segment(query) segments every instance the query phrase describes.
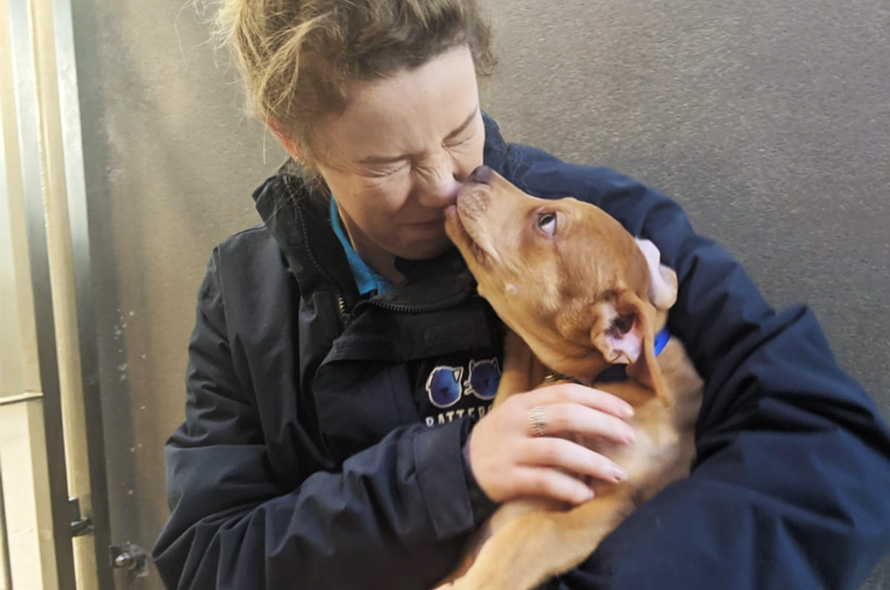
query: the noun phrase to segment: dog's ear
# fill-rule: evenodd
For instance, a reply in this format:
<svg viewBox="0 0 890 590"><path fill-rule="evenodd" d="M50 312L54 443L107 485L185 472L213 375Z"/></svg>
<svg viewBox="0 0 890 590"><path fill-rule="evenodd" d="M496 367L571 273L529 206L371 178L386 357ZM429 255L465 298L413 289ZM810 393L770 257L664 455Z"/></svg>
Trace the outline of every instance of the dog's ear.
<svg viewBox="0 0 890 590"><path fill-rule="evenodd" d="M649 269L650 279L649 297L652 304L658 309L663 311L669 309L676 302L678 283L676 272L660 262L660 251L654 243L648 240L636 238L635 240L646 260Z"/></svg>
<svg viewBox="0 0 890 590"><path fill-rule="evenodd" d="M643 347L645 338L644 323L640 319L643 310L635 308L627 303L626 296L622 293L616 298L598 303L594 312L595 322L591 329L591 341L609 364L630 364L636 361L639 357Z"/></svg>
<svg viewBox="0 0 890 590"><path fill-rule="evenodd" d="M650 389L658 396L662 395L665 385L654 353L654 334L653 330L654 308L628 289L624 289L613 300L597 304L596 320L591 330L591 339L593 344L602 354L605 360L611 364L628 364L627 374L632 379Z"/></svg>

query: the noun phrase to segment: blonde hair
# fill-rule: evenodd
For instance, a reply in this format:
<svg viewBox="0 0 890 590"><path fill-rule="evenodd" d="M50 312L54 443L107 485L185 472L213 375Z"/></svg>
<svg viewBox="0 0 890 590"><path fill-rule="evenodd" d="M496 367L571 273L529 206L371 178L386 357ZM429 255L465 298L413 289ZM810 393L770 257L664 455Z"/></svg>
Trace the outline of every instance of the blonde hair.
<svg viewBox="0 0 890 590"><path fill-rule="evenodd" d="M385 78L405 69L417 67L453 47L465 45L470 48L478 74L487 75L494 64L490 48L490 29L480 14L475 0L223 0L217 20L217 33L233 50L243 79L249 113L267 125L273 125L300 145L307 158L311 160L313 123L345 109L348 82Z"/></svg>

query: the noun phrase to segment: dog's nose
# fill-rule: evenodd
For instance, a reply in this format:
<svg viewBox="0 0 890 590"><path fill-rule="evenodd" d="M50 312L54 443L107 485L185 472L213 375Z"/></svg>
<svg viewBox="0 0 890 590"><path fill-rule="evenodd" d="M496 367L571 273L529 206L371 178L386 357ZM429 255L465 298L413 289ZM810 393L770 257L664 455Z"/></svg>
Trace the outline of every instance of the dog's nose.
<svg viewBox="0 0 890 590"><path fill-rule="evenodd" d="M492 176L492 170L488 167L484 165L479 165L468 177L466 182L473 182L477 183L488 184Z"/></svg>

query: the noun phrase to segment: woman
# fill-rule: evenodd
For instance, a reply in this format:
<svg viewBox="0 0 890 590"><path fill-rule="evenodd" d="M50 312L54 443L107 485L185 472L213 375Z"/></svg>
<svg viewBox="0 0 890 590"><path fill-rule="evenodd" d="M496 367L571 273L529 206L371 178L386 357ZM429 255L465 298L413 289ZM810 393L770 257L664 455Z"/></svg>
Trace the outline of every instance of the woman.
<svg viewBox="0 0 890 590"><path fill-rule="evenodd" d="M489 412L500 357L502 328L490 309L473 292L472 280L444 234L443 214L464 179L483 161L531 194L547 197L573 196L599 204L635 234L653 239L682 282L670 329L685 342L707 385L697 438L698 462L691 477L667 490L630 518L579 568L551 584L561 588L856 588L890 544L890 484L890 435L869 398L837 367L812 315L801 307L778 314L769 308L738 264L715 244L694 234L677 206L661 195L609 170L568 165L532 148L507 144L479 106L475 74L491 67L487 30L472 0L228 0L221 17L240 64L254 113L271 129L293 159L253 193L265 226L236 235L214 250L200 294L188 374L187 420L166 445L172 515L155 548L155 562L169 588L430 588L456 564L466 538L506 499L537 493L579 504L592 496L577 474L618 482L624 475L609 459L553 435L576 432L632 444L627 405L603 392L574 385L557 385L521 394ZM546 436L535 437L529 426L529 413L544 417Z"/></svg>

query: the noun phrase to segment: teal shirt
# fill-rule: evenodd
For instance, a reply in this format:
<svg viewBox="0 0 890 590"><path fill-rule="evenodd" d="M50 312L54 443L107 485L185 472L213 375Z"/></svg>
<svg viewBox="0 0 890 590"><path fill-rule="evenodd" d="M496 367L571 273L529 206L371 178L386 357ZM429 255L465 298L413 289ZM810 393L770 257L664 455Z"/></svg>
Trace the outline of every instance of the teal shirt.
<svg viewBox="0 0 890 590"><path fill-rule="evenodd" d="M361 259L352 246L342 226L334 197L330 197L330 217L332 227L346 253L349 265L359 291L362 296L375 293L382 293L393 287L392 282L372 269Z"/></svg>

